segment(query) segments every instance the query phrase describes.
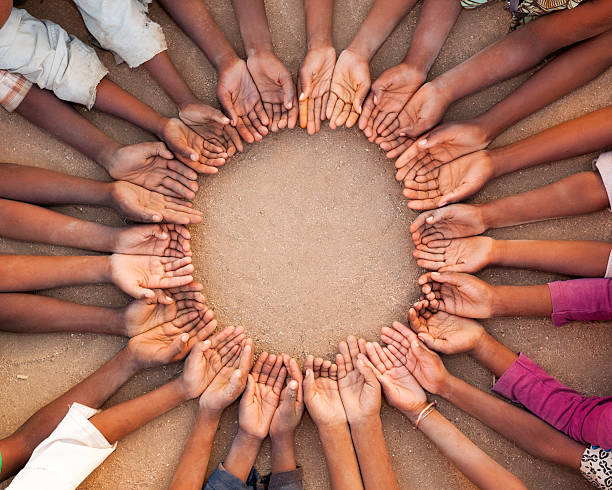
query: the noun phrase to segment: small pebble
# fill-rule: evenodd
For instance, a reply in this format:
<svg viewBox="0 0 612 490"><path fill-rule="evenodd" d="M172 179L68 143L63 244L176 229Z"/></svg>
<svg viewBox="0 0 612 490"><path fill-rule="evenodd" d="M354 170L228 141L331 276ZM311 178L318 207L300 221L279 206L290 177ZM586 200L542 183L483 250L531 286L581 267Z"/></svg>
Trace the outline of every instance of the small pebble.
<svg viewBox="0 0 612 490"><path fill-rule="evenodd" d="M16 375L17 379L22 380L27 380L28 378L28 376L26 375L25 375L20 374Z"/></svg>

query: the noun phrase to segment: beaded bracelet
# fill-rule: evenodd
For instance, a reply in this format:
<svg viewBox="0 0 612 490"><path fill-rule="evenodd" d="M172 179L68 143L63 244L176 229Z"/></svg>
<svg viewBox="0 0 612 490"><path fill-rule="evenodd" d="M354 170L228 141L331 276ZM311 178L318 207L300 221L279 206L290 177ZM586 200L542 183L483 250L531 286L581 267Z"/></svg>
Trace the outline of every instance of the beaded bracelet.
<svg viewBox="0 0 612 490"><path fill-rule="evenodd" d="M419 413L415 424L415 428L418 428L419 423L424 419L434 410L437 403L438 402L434 401L430 403Z"/></svg>

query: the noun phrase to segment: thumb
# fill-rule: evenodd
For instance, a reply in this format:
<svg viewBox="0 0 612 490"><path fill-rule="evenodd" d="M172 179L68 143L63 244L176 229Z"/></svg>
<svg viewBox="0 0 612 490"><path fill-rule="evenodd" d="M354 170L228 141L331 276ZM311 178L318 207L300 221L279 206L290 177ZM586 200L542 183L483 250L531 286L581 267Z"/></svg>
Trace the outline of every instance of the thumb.
<svg viewBox="0 0 612 490"><path fill-rule="evenodd" d="M437 344L439 343L439 339L435 339L431 334L423 332L417 334L417 337L427 346L431 349L438 350L439 350L439 346Z"/></svg>
<svg viewBox="0 0 612 490"><path fill-rule="evenodd" d="M429 133L425 135L422 139L418 140L417 143L418 147L424 149L428 149L433 147L443 141L444 137L442 132L434 130Z"/></svg>
<svg viewBox="0 0 612 490"><path fill-rule="evenodd" d="M169 151L165 144L162 142L154 142L150 143L146 143L149 147L149 156L156 156L154 155L160 156L166 159L170 160L174 159L173 153Z"/></svg>
<svg viewBox="0 0 612 490"><path fill-rule="evenodd" d="M378 385L377 378L372 367L363 354L359 354L358 359L356 364L357 368L360 373L364 378L367 384L372 385Z"/></svg>
<svg viewBox="0 0 612 490"><path fill-rule="evenodd" d="M310 98L312 91L312 77L304 74L303 70L300 74L299 82L300 90L299 101L302 102Z"/></svg>
<svg viewBox="0 0 612 490"><path fill-rule="evenodd" d="M372 88L372 93L374 105L378 105L381 101L383 96L383 91L384 91L382 87L374 85Z"/></svg>
<svg viewBox="0 0 612 490"><path fill-rule="evenodd" d="M460 188L455 189L455 190L443 195L440 199L438 205L440 207L444 206L450 203L455 202L459 200L463 197L468 197L466 196L460 196L458 191Z"/></svg>
<svg viewBox="0 0 612 490"><path fill-rule="evenodd" d="M230 119L229 119L220 111L218 109L212 108L212 111L211 118L215 121L221 124L226 125L230 123Z"/></svg>
<svg viewBox="0 0 612 490"><path fill-rule="evenodd" d="M166 361L170 361L180 354L183 350L190 338L188 334L184 333L175 339L170 345L167 350L167 354Z"/></svg>
<svg viewBox="0 0 612 490"><path fill-rule="evenodd" d="M218 92L218 97L221 104L230 117L231 121L230 121L232 126L236 126L238 122L238 117L237 113L234 108L230 94L226 91Z"/></svg>
<svg viewBox="0 0 612 490"><path fill-rule="evenodd" d="M152 300L156 297L156 295L154 291L150 289L139 286L134 287L134 292L133 297L134 297L138 299L144 299L144 298Z"/></svg>
<svg viewBox="0 0 612 490"><path fill-rule="evenodd" d="M232 374L229 381L230 391L233 397L237 397L244 388L244 381L242 377L242 372L240 369L236 369Z"/></svg>
<svg viewBox="0 0 612 490"><path fill-rule="evenodd" d="M360 87L357 92L353 101L353 106L355 110L360 115L362 111L362 105L364 100L368 93L370 88L369 84Z"/></svg>
<svg viewBox="0 0 612 490"><path fill-rule="evenodd" d="M287 399L294 402L297 399L298 383L296 380L292 380L288 383L287 388Z"/></svg>
<svg viewBox="0 0 612 490"><path fill-rule="evenodd" d="M293 101L295 97L295 87L291 76L288 72L282 76L280 80L283 93L284 105L286 109L291 109L293 106Z"/></svg>
<svg viewBox="0 0 612 490"><path fill-rule="evenodd" d="M442 273L436 271L431 273L431 278L436 282L441 283L445 283L453 285L458 285L462 283L462 277L465 275L461 273L450 272L446 272Z"/></svg>
<svg viewBox="0 0 612 490"><path fill-rule="evenodd" d="M247 400L250 404L251 399L254 397L255 391L256 382L254 377L250 372L247 378L246 389L245 388L243 399L245 396Z"/></svg>
<svg viewBox="0 0 612 490"><path fill-rule="evenodd" d="M305 392L311 390L313 386L314 380L314 373L312 369L307 369L305 375L303 383L304 389Z"/></svg>

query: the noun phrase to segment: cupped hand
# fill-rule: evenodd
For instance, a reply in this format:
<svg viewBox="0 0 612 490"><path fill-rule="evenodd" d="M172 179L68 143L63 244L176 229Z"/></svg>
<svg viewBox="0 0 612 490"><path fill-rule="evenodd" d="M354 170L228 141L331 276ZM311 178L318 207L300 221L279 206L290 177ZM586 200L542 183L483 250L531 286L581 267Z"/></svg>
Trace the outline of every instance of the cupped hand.
<svg viewBox="0 0 612 490"><path fill-rule="evenodd" d="M242 342L240 351L236 351L231 359L221 369L205 390L200 397L199 403L200 409L215 412L221 411L233 403L245 389L248 374L253 364L253 356L252 339L245 339Z"/></svg>
<svg viewBox="0 0 612 490"><path fill-rule="evenodd" d="M298 116L298 107L294 82L288 70L271 51L259 51L249 57L247 61L248 69L260 93L264 108L270 122L268 126L274 133L286 127L290 129L295 127Z"/></svg>
<svg viewBox="0 0 612 490"><path fill-rule="evenodd" d="M197 173L186 165L175 159L173 155L162 142L149 142L120 147L112 153L104 164L109 174L113 179L127 181L152 191L175 198L193 199L198 188Z"/></svg>
<svg viewBox="0 0 612 490"><path fill-rule="evenodd" d="M137 225L126 227L119 229L113 248L113 252L131 255L144 255L161 256L181 258L187 256L191 256L190 240L191 236L186 227L182 225L166 224L159 225Z"/></svg>
<svg viewBox="0 0 612 490"><path fill-rule="evenodd" d="M109 277L114 284L128 294L135 298L152 298L156 296L153 289L162 289L178 287L186 285L193 281L192 273L194 268L191 262L191 257L180 258L134 255L114 254L110 256Z"/></svg>
<svg viewBox="0 0 612 490"><path fill-rule="evenodd" d="M261 97L244 60L237 58L234 62L223 68L219 73L217 92L218 99L231 120L231 125L236 128L241 137L249 143L262 140L268 133L267 127L270 121L264 109Z"/></svg>
<svg viewBox="0 0 612 490"><path fill-rule="evenodd" d="M111 188L110 199L112 207L123 216L138 222L167 222L177 224L193 224L202 222L202 213L192 208L189 202L160 194L131 183L123 181L117 181L110 184Z"/></svg>
<svg viewBox="0 0 612 490"><path fill-rule="evenodd" d="M308 134L314 134L320 130L321 124L326 118L326 111L330 90L332 77L336 60L336 52L332 46L313 48L308 51L300 67L297 86L299 95L299 123L301 127L307 129Z"/></svg>
<svg viewBox="0 0 612 490"><path fill-rule="evenodd" d="M128 349L141 368L147 368L179 361L185 358L195 344L208 338L217 326L212 310L208 310L202 317L199 312L193 311L183 314L168 322L164 323L131 338L128 344Z"/></svg>
<svg viewBox="0 0 612 490"><path fill-rule="evenodd" d="M308 355L304 362L303 368L305 375L303 384L304 396L304 403L312 419L318 427L325 426L333 426L347 423L347 419L343 404L339 392L337 375L338 369L337 365L325 360Z"/></svg>
<svg viewBox="0 0 612 490"><path fill-rule="evenodd" d="M458 238L447 240L431 240L427 245L419 244L413 252L413 256L417 259L417 265L427 269L442 272L462 272L469 273L478 272L493 262L495 240L489 237L477 236L465 238Z"/></svg>
<svg viewBox="0 0 612 490"><path fill-rule="evenodd" d="M339 342L339 352L336 356L336 363L338 367L338 386L341 398L349 424L353 424L379 416L381 404L381 388L375 377L365 377L357 365L362 361L358 360L360 354L365 354L365 339L357 339L353 336L349 336L346 341Z"/></svg>
<svg viewBox="0 0 612 490"><path fill-rule="evenodd" d="M287 374L287 370L283 365L283 357L263 352L259 357L248 376L246 389L240 401L239 414L239 427L242 432L250 437L262 440L268 435L272 419L279 404L281 394Z"/></svg>
<svg viewBox="0 0 612 490"><path fill-rule="evenodd" d="M412 235L412 239L415 245L423 244L427 245L434 241L449 240L455 238L469 237L483 233L487 228L484 221L481 209L478 205L454 204L438 209L422 213L414 220L409 229Z"/></svg>
<svg viewBox="0 0 612 490"><path fill-rule="evenodd" d="M412 330L399 322L393 322L393 328L382 327L381 340L387 344L389 352L399 360L410 372L422 387L431 393L438 394L443 393L448 385L450 376L439 356L424 345Z"/></svg>
<svg viewBox="0 0 612 490"><path fill-rule="evenodd" d="M329 98L326 109L326 115L331 129L345 125L350 128L355 125L362 111L362 105L371 85L368 59L361 55L349 49L345 49L339 56L335 66L332 78Z"/></svg>
<svg viewBox="0 0 612 490"><path fill-rule="evenodd" d="M443 311L447 313L469 318L491 318L495 297L495 293L493 287L480 279L468 274L452 272L429 272L419 277L418 281L424 295L429 302L430 309Z"/></svg>
<svg viewBox="0 0 612 490"><path fill-rule="evenodd" d="M371 143L394 122L405 105L420 86L425 82L426 74L412 66L401 63L382 73L378 79L372 84L371 91L364 104L362 113L359 119L359 127Z"/></svg>
<svg viewBox="0 0 612 490"><path fill-rule="evenodd" d="M283 364L287 371L286 383L281 393L279 405L274 413L270 427L270 437L275 438L282 437L286 435L292 435L302 418L304 410L303 391L303 377L297 361L286 354L282 354Z"/></svg>
<svg viewBox="0 0 612 490"><path fill-rule="evenodd" d="M222 369L231 361L235 359L236 353L240 352L244 335L242 327L228 327L204 341L197 342L193 347L185 363L182 375L179 380L183 393L188 400L200 396Z"/></svg>
<svg viewBox="0 0 612 490"><path fill-rule="evenodd" d="M466 199L480 190L493 177L493 169L487 156L482 158L476 154L486 152L477 152L460 158L442 166L436 167L432 170L426 171L427 166L418 169L414 165L411 170L406 173L402 173L404 186L403 195L410 200L408 206L412 209L418 210L435 208ZM400 178L401 168L395 178Z"/></svg>

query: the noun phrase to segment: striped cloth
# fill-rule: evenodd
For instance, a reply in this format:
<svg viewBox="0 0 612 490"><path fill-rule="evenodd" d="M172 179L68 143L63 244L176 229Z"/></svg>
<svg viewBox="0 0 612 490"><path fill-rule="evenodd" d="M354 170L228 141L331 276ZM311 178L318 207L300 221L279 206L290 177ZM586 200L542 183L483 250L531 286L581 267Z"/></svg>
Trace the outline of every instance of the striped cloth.
<svg viewBox="0 0 612 490"><path fill-rule="evenodd" d="M32 85L32 83L20 75L11 73L4 70L0 70L0 105L9 112L11 112L15 110L23 100L29 91Z"/></svg>

